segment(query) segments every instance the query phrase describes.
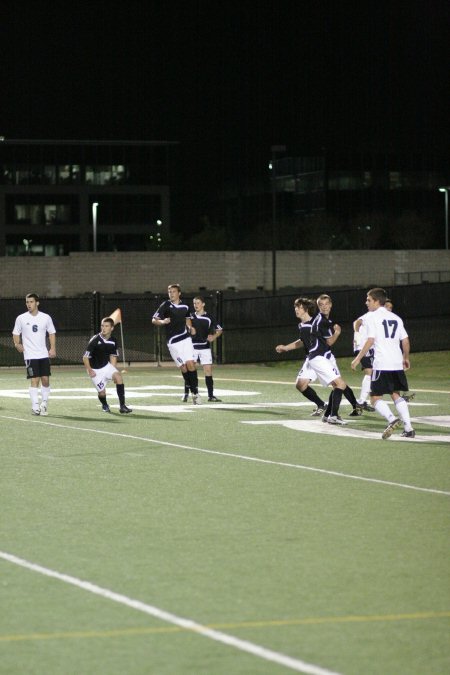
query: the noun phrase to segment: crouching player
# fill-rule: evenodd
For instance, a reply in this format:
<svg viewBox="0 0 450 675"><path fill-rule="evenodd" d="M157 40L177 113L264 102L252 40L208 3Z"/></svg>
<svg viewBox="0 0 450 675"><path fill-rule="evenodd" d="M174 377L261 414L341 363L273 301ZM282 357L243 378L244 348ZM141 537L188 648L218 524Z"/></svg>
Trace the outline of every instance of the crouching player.
<svg viewBox="0 0 450 675"><path fill-rule="evenodd" d="M108 316L101 320L101 331L95 335L90 340L83 358L83 362L87 372L97 390L100 403L101 403L103 412L110 413L110 408L107 402L106 393L106 384L112 380L116 385L116 389L120 405L119 410L121 414L127 414L133 411L125 405L125 390L122 375L116 367L118 357L117 340L111 335L114 328L114 320Z"/></svg>

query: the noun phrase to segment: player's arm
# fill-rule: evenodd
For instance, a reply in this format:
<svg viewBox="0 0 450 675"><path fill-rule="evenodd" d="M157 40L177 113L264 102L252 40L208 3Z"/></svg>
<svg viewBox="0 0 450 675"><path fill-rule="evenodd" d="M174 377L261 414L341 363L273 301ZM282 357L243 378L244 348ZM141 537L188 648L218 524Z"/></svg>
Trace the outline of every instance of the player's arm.
<svg viewBox="0 0 450 675"><path fill-rule="evenodd" d="M353 326L354 332L359 332L359 330L362 324L363 323L361 318L359 318L353 322Z"/></svg>
<svg viewBox="0 0 450 675"><path fill-rule="evenodd" d="M115 367L117 366L118 357L117 354L110 354L110 355L109 359L111 364Z"/></svg>
<svg viewBox="0 0 450 675"><path fill-rule="evenodd" d="M219 328L221 329L216 329L214 333L208 335L207 337L207 341L211 343L221 336L223 332L223 329Z"/></svg>
<svg viewBox="0 0 450 675"><path fill-rule="evenodd" d="M334 330L333 335L327 338L326 341L327 343L330 347L336 342L340 335L342 330L340 325L336 324L334 324L333 329Z"/></svg>
<svg viewBox="0 0 450 675"><path fill-rule="evenodd" d="M21 338L20 334L13 334L13 338L14 346L17 350L18 352L23 353L24 351L23 345L21 341Z"/></svg>
<svg viewBox="0 0 450 675"><path fill-rule="evenodd" d="M192 323L192 321L190 317L186 317L186 325L188 333L192 336L195 336L197 332Z"/></svg>
<svg viewBox="0 0 450 675"><path fill-rule="evenodd" d="M408 337L406 337L401 340L401 344L403 355L403 364L404 370L408 370L410 367L410 362L409 358L410 350L410 342Z"/></svg>
<svg viewBox="0 0 450 675"><path fill-rule="evenodd" d="M368 338L361 349L358 354L353 360L351 363L351 368L355 370L357 366L368 351L373 347L374 343L374 338Z"/></svg>
<svg viewBox="0 0 450 675"><path fill-rule="evenodd" d="M170 318L168 317L165 318L161 318L155 314L152 318L152 324L155 325L162 326L160 325L165 325L170 323Z"/></svg>
<svg viewBox="0 0 450 675"><path fill-rule="evenodd" d="M299 338L298 340L292 342L286 345L282 344L276 346L275 349L277 353L281 353L297 349L301 347L302 346L302 342Z"/></svg>
<svg viewBox="0 0 450 675"><path fill-rule="evenodd" d="M52 358L56 357L56 333L50 333L49 336L50 349L49 350L49 357Z"/></svg>
<svg viewBox="0 0 450 675"><path fill-rule="evenodd" d="M87 373L91 378L96 376L96 372L91 368L90 361L90 357L89 352L86 352L83 356L83 362Z"/></svg>

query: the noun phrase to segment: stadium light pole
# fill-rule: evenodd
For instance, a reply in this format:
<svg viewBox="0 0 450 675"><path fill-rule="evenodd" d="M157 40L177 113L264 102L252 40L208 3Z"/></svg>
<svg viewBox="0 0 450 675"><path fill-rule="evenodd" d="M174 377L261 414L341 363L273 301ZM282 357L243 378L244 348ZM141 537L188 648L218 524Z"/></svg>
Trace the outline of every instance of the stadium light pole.
<svg viewBox="0 0 450 675"><path fill-rule="evenodd" d="M445 248L447 251L449 247L448 228L448 195L450 188L450 186L446 186L444 187L439 187L439 191L445 193Z"/></svg>
<svg viewBox="0 0 450 675"><path fill-rule="evenodd" d="M278 241L277 234L277 216L276 193L276 166L275 162L277 153L282 153L286 151L286 146L282 145L272 145L271 148L272 158L270 167L272 171L272 243L272 288L274 296L277 292L276 269L276 263L277 241Z"/></svg>
<svg viewBox="0 0 450 675"><path fill-rule="evenodd" d="M92 207L93 230L93 252L97 253L97 218L98 202L93 202Z"/></svg>

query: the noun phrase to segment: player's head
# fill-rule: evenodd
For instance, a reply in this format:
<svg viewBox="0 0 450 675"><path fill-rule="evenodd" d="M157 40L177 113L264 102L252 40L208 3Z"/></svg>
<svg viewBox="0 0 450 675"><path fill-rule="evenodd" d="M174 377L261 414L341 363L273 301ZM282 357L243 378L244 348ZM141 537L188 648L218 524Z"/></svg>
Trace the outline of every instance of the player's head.
<svg viewBox="0 0 450 675"><path fill-rule="evenodd" d="M387 299L387 294L384 288L376 287L369 290L367 294L366 305L369 311L373 311L381 306L384 306Z"/></svg>
<svg viewBox="0 0 450 675"><path fill-rule="evenodd" d="M332 301L330 296L326 294L322 294L318 297L317 302L317 308L318 306L320 312L327 315L330 313L332 305Z"/></svg>
<svg viewBox="0 0 450 675"><path fill-rule="evenodd" d="M367 294L369 296L379 303L383 307L388 299L387 294L387 293L384 288L379 287L375 287L375 288L370 289Z"/></svg>
<svg viewBox="0 0 450 675"><path fill-rule="evenodd" d="M25 297L27 309L31 312L36 311L39 305L39 296L35 293L30 293L25 296Z"/></svg>
<svg viewBox="0 0 450 675"><path fill-rule="evenodd" d="M193 299L193 304L195 311L201 311L204 309L205 305L205 301L203 297L201 296L195 296Z"/></svg>
<svg viewBox="0 0 450 675"><path fill-rule="evenodd" d="M178 284L170 284L168 287L168 294L169 298L171 301L179 299L181 295L181 286Z"/></svg>
<svg viewBox="0 0 450 675"><path fill-rule="evenodd" d="M109 334L113 331L114 327L114 320L110 317L104 317L101 321L101 333L105 335Z"/></svg>
<svg viewBox="0 0 450 675"><path fill-rule="evenodd" d="M311 299L303 297L298 297L294 302L294 307L297 318L302 318L304 315L304 313L308 314L311 318L314 314L316 309L316 303Z"/></svg>
<svg viewBox="0 0 450 675"><path fill-rule="evenodd" d="M391 312L393 311L393 303L391 299L388 298L387 297L384 305L385 309L386 309Z"/></svg>

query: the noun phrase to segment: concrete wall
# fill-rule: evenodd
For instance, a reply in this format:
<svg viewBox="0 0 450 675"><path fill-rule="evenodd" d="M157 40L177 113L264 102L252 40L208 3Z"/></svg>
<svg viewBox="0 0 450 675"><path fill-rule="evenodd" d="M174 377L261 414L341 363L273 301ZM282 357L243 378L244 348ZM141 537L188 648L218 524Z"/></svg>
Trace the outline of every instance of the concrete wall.
<svg viewBox="0 0 450 675"><path fill-rule="evenodd" d="M218 289L255 290L259 287L272 290L272 251L215 251L211 252L149 252L73 253L66 257L0 257L0 297L17 297L33 291L44 297L72 296L95 290L104 293L141 293L147 291L155 293L164 292L169 283L180 283L185 292L197 292L201 286L211 290ZM426 272L448 271L442 282L450 279L450 252L444 250L376 251L281 251L277 253L277 288L293 287L297 289L312 287L335 288L341 286L389 286L397 284L401 275ZM406 278L399 283L408 283Z"/></svg>

